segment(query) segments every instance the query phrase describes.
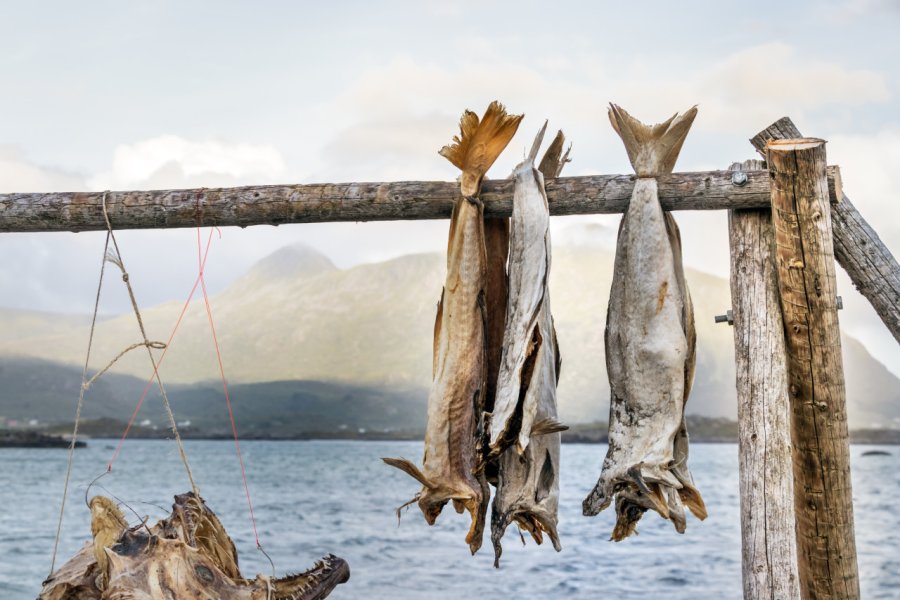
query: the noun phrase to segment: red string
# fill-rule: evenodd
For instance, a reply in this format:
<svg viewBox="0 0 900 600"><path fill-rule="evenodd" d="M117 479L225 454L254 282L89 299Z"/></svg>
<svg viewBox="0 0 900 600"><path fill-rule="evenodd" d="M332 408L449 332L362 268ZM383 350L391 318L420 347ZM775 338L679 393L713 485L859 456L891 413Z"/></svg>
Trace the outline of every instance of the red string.
<svg viewBox="0 0 900 600"><path fill-rule="evenodd" d="M143 390L141 395L112 456L107 465L107 471L112 471L112 467L119 455L123 445L134 423L142 405L147 396L154 381L158 376L158 371L163 363L193 297L201 281L199 273L188 296L184 303L180 314L156 365ZM201 261L201 273L207 259L212 239L213 230L211 230L207 243L204 255Z"/></svg>
<svg viewBox="0 0 900 600"><path fill-rule="evenodd" d="M236 452L238 458L250 515L251 522L257 546L261 546L258 533L248 484L238 436L223 365L211 309L205 284L205 280L201 272L200 282L209 323L216 352L219 369L221 377L223 390L229 414L235 446Z"/></svg>
<svg viewBox="0 0 900 600"><path fill-rule="evenodd" d="M188 296L155 368L144 389L122 436L107 466L107 471L111 471L114 462L120 453L123 444L134 422L154 380L158 375L158 371L162 364L198 286L201 288L209 324L216 353L219 370L230 419L235 446L248 505L251 523L257 547L263 549L260 542L247 479L244 461L242 455L221 355L204 276L204 270L211 244L213 231L220 231L216 228L211 227L205 250L201 241L201 224L198 220L197 235L198 265L198 275ZM200 191L196 196L198 216L200 213Z"/></svg>

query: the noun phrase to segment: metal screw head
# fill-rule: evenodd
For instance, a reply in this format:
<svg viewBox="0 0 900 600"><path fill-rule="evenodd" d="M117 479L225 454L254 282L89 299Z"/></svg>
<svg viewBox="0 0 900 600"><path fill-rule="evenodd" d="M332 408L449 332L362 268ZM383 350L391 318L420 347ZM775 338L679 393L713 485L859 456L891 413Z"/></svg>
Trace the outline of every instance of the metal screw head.
<svg viewBox="0 0 900 600"><path fill-rule="evenodd" d="M742 171L735 171L732 175L732 181L733 185L740 187L746 184L749 180L749 179L746 173Z"/></svg>

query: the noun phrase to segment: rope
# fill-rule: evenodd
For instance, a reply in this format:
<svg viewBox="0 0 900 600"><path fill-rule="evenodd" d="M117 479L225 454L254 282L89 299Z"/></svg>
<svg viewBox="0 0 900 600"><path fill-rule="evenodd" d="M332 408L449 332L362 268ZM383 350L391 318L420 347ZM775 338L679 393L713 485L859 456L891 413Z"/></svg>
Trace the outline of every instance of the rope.
<svg viewBox="0 0 900 600"><path fill-rule="evenodd" d="M70 441L63 493L59 514L50 568L50 575L54 572L60 538L63 519L69 486L80 419L84 401L88 368L98 312L101 292L106 263L106 258L111 234L109 230L106 236L97 289L90 330L82 376L82 380L76 407L72 436ZM105 208L106 193L103 194L103 200Z"/></svg>
<svg viewBox="0 0 900 600"><path fill-rule="evenodd" d="M120 359L127 353L130 351L140 347L147 346L154 349L166 349L166 344L162 342L140 342L131 345L124 349L101 370L96 373L90 380L83 384L85 391L100 377L105 373Z"/></svg>
<svg viewBox="0 0 900 600"><path fill-rule="evenodd" d="M197 237L198 265L199 272L198 276L217 359L222 385L230 420L236 452L238 458L253 531L257 548L263 553L272 565L274 570L274 564L263 548L260 541L244 464L226 378L211 307L205 281L204 273L205 261L201 255L201 220L200 191L196 196L198 218Z"/></svg>
<svg viewBox="0 0 900 600"><path fill-rule="evenodd" d="M102 200L103 215L115 252L114 256L109 256L108 260L117 266L122 274L122 279L126 286L131 304L151 363L153 367L153 374L158 385L169 421L170 427L174 435L180 456L186 470L192 490L196 497L200 497L176 422L166 391L158 371L158 365L152 351L151 343L147 336L144 325L121 253L109 218L106 203L107 193L104 193ZM112 460L107 468L110 472L112 468Z"/></svg>
<svg viewBox="0 0 900 600"><path fill-rule="evenodd" d="M108 214L106 200L109 192L104 192L102 198L102 209L107 228L107 232L86 356L69 453L64 489L50 571L51 576L54 570L71 472L75 445L85 393L96 380L105 373L128 352L140 347L146 347L153 368L153 372L145 387L105 472L93 481L86 492L85 501L90 488L99 478L111 472L113 464L117 458L153 382L157 382L175 439L195 497L199 502L200 495L196 485L159 370L198 286L201 288L228 410L251 522L257 548L266 558L272 567L274 577L274 563L260 541L245 469L219 345L204 275L204 270L212 239L213 229L211 229L204 252L201 241L202 216L200 202L200 192L197 193L197 223L198 275L167 342L151 342L148 337ZM98 312L100 296L106 262L116 265L121 272L143 340L124 349L103 368L88 380L87 371ZM154 357L152 349L162 350L159 360ZM267 596L271 596L271 582L267 580L268 585ZM110 239L113 244L113 252L109 248Z"/></svg>
<svg viewBox="0 0 900 600"><path fill-rule="evenodd" d="M125 430L117 445L112 457L109 462L107 468L111 470L113 464L121 452L122 446L130 431L134 423L142 405L147 396L156 376L156 370L154 370L147 382L128 422ZM157 368L162 366L170 347L184 317L196 290L199 285L199 276L195 281L191 290L183 305L181 312L166 343L157 363ZM206 254L204 257L204 263L208 254L212 239L212 231L210 231L210 235L207 241Z"/></svg>

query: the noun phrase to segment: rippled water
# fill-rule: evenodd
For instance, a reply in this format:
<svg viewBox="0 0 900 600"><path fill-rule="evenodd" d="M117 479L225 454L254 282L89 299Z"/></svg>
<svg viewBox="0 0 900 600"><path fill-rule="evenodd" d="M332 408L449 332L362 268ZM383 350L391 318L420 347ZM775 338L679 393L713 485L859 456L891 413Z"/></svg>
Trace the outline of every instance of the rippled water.
<svg viewBox="0 0 900 600"><path fill-rule="evenodd" d="M741 596L737 461L736 445L694 444L691 459L692 472L709 508L710 517L703 523L689 517L687 534L678 536L669 524L649 513L639 527L640 535L618 544L607 541L613 525L612 510L592 519L581 517L581 500L596 480L605 446L565 445L562 449L560 531L564 550L557 555L550 546L521 545L513 527L506 533L502 569L494 570L489 539L479 554L472 558L463 540L469 519L446 508L435 527L427 527L415 506L406 513L398 529L394 508L414 495L417 485L411 478L380 463L381 456L421 457L420 442L246 442L242 443L261 540L280 573L305 569L322 554L333 552L349 561L352 576L331 598L458 598L473 594L495 598L588 598L603 594L626 598L652 593L651 597L684 598L737 598ZM49 567L65 464L65 450L4 449L0 451L0 590L1 599L35 598ZM892 456L860 456L872 447L855 446L851 450L860 572L864 598L900 598L900 520L893 504L900 495L899 448L886 447ZM256 550L233 444L225 441L191 441L186 444L201 492L236 542L245 576L271 570ZM146 502L169 508L173 496L190 488L172 443L158 441L128 441L114 471L100 482L141 513L158 519L167 512ZM101 472L112 452L111 442L97 440L78 452L60 552L62 563L89 537L89 515L83 501L85 485Z"/></svg>

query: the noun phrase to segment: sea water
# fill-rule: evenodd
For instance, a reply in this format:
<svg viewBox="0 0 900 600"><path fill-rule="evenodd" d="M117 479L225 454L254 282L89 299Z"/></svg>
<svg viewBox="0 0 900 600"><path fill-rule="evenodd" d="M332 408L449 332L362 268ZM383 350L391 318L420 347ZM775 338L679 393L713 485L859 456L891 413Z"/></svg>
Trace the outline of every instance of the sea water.
<svg viewBox="0 0 900 600"><path fill-rule="evenodd" d="M294 441L286 442L248 441L241 443L260 542L274 561L278 575L304 570L325 553L333 553L349 561L351 580L334 591L331 598L400 599L437 598L593 598L602 595L620 598L740 598L741 570L737 445L730 444L692 444L690 467L710 515L703 523L689 516L686 534L678 535L670 523L648 512L639 525L639 534L620 543L608 542L615 518L611 508L593 519L581 516L581 501L595 483L606 448L601 445L563 445L561 463L560 554L547 543L537 547L526 534L524 547L514 525L506 533L500 570L494 569L489 533L480 552L472 557L464 540L469 518L446 507L434 527L427 526L415 504L403 513L399 526L394 509L418 492L419 485L408 476L381 463L380 457L404 457L420 462L423 444L411 442ZM0 599L10 600L35 598L49 570L65 471L66 451L49 449L0 449ZM900 598L900 515L894 505L900 495L900 448L851 447L857 544L863 598ZM188 441L185 445L201 493L236 543L244 576L271 573L271 566L257 548L233 441ZM167 515L174 494L190 490L188 481L173 441L127 441L112 471L91 488L91 494L104 493L101 485L151 521ZM84 501L87 485L106 468L116 442L92 439L87 448L77 450L57 562L59 567L90 537L89 514ZM862 456L873 448L889 451L891 456Z"/></svg>

